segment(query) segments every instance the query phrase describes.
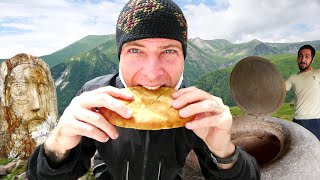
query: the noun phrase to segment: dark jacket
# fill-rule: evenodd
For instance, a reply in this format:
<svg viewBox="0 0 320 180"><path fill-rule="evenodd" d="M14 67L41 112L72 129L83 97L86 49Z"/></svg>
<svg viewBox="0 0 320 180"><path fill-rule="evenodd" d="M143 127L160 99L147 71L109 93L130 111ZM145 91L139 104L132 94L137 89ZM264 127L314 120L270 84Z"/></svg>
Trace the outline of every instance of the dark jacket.
<svg viewBox="0 0 320 180"><path fill-rule="evenodd" d="M170 180L181 179L181 170L184 165L187 156L192 148L198 157L202 172L206 179L241 179L245 180L256 179L260 179L260 172L256 160L241 149L240 154L236 163L231 169L225 170L219 170L211 159L205 143L191 131L184 127L165 130L152 131L129 129L117 127L120 135L116 140L110 140L104 144L89 138L83 137L79 145L72 149L67 159L62 164L57 167L50 166L44 154L43 144L37 148L29 159L27 171L27 176L29 180L36 179L45 179L43 180L57 179L61 180L66 179L76 179L86 173L90 166L90 158L93 157L97 149L98 154L96 154L94 172L97 179L106 179L125 180L129 179L146 180ZM98 77L86 83L78 94L104 86L114 86L120 88L124 88L117 74Z"/></svg>

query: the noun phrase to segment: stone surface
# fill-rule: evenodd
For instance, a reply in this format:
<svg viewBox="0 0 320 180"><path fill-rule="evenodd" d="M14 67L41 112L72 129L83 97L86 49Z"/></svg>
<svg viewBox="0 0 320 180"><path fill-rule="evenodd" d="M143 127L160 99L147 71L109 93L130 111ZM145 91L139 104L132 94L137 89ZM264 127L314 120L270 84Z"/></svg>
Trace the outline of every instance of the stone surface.
<svg viewBox="0 0 320 180"><path fill-rule="evenodd" d="M0 176L3 176L7 174L6 170L4 166L0 166Z"/></svg>
<svg viewBox="0 0 320 180"><path fill-rule="evenodd" d="M25 160L15 159L14 160L10 162L7 164L0 166L0 179L9 179L7 180L16 179L23 180L27 179L26 176L25 168L27 163Z"/></svg>
<svg viewBox="0 0 320 180"><path fill-rule="evenodd" d="M283 153L283 154L276 159L271 163L261 168L262 179L269 180L277 179L280 180L297 179L320 180L320 143L318 139L309 131L303 127L295 123L271 117L266 120L268 121L275 122L280 124L284 126L290 135L290 140L287 149Z"/></svg>
<svg viewBox="0 0 320 180"><path fill-rule="evenodd" d="M13 161L4 166L5 169L7 173L11 172L16 166L17 165L17 161Z"/></svg>
<svg viewBox="0 0 320 180"><path fill-rule="evenodd" d="M0 157L6 158L4 157L27 159L33 151L37 145L43 142L48 134L57 123L57 107L55 87L48 65L38 58L27 54L18 54L12 58L3 62L0 66L0 101L1 105L0 112L0 122L2 126L0 128Z"/></svg>
<svg viewBox="0 0 320 180"><path fill-rule="evenodd" d="M16 177L19 179L27 179L26 176L26 172L24 172Z"/></svg>
<svg viewBox="0 0 320 180"><path fill-rule="evenodd" d="M320 180L320 142L311 132L299 125L285 120L271 117L264 117L244 116L242 117L235 117L232 129L232 138L234 143L243 147L246 151L257 159L260 164L261 178L263 180L294 180L298 179L315 180ZM186 164L183 169L182 173L184 177L189 177L191 173L196 175L192 178L200 179L203 178L198 164L196 155L191 152L186 160ZM242 142L237 139L243 137Z"/></svg>

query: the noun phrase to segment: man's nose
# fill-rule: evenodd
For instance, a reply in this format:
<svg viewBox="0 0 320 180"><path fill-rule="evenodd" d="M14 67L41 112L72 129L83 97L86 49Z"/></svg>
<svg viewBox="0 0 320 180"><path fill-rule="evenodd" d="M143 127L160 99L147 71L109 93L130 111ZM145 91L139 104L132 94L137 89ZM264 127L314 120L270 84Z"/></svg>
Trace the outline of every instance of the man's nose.
<svg viewBox="0 0 320 180"><path fill-rule="evenodd" d="M40 110L40 99L38 91L35 89L33 90L31 90L31 97L32 95L31 104L31 109L32 111L36 112Z"/></svg>
<svg viewBox="0 0 320 180"><path fill-rule="evenodd" d="M148 58L144 68L144 75L148 77L148 78L152 80L156 79L161 76L163 75L163 66L161 61L159 57L155 55L153 55Z"/></svg>
<svg viewBox="0 0 320 180"><path fill-rule="evenodd" d="M301 61L306 62L308 58L307 56L302 56Z"/></svg>
<svg viewBox="0 0 320 180"><path fill-rule="evenodd" d="M299 59L299 63L306 63L306 58L303 56L302 55Z"/></svg>

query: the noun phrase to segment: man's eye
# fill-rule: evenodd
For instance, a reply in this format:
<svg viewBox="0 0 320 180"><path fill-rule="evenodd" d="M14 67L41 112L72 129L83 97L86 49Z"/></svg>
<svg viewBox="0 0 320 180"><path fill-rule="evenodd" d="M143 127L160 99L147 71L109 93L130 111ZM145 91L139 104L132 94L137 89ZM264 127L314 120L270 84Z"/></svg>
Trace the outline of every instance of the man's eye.
<svg viewBox="0 0 320 180"><path fill-rule="evenodd" d="M175 51L171 49L167 49L169 50L165 50L165 53L174 53Z"/></svg>
<svg viewBox="0 0 320 180"><path fill-rule="evenodd" d="M26 96L26 95L28 91L28 90L25 84L14 84L12 88L12 92L11 93L13 97L21 97Z"/></svg>
<svg viewBox="0 0 320 180"><path fill-rule="evenodd" d="M128 52L133 53L139 53L140 52L139 49L133 48L128 50L130 51Z"/></svg>

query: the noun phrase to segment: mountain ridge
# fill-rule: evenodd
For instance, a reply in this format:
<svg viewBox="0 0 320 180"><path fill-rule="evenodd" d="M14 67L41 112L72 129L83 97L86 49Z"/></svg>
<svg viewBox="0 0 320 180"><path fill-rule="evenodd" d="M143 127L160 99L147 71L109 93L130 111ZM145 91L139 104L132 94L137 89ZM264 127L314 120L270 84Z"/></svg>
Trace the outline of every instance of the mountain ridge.
<svg viewBox="0 0 320 180"><path fill-rule="evenodd" d="M197 84L200 78L211 72L215 72L219 73L219 69L226 68L232 66L241 59L247 56L253 55L264 56L285 52L292 51L293 48L298 49L301 42L297 43L289 43L285 46L281 46L281 44L272 44L264 43L258 40L254 40L244 43L234 44L224 39L208 40L204 40L200 38L191 38L188 43L188 47L185 63L184 79L188 81L191 86ZM51 67L53 77L57 83L57 93L59 114L61 114L66 106L70 103L71 99L76 95L76 93L86 81L93 78L98 75L113 73L118 70L118 56L116 48L115 36L110 34L108 39L104 39L106 36L94 36L92 37L105 40L91 45L92 49L87 51L73 50L73 52L80 52L80 53L69 56L53 67ZM82 40L84 46L88 47L85 42L90 42L90 36L85 36L87 37L86 41ZM312 45L320 46L320 41L315 41ZM207 90L212 93L212 88ZM110 64L107 67L104 63ZM46 61L46 57L42 58ZM90 71L95 73L87 73ZM226 72L223 73L227 76ZM72 46L75 48L78 46ZM76 76L82 76L80 78Z"/></svg>
<svg viewBox="0 0 320 180"><path fill-rule="evenodd" d="M41 56L40 58L44 59L49 66L53 67L58 64L71 57L80 53L88 51L96 47L110 39L111 39L115 37L112 33L111 35L88 35L73 43L63 48L48 55Z"/></svg>
<svg viewBox="0 0 320 180"><path fill-rule="evenodd" d="M73 43L53 53L41 57L50 67L54 79L56 83L58 101L59 115L63 112L64 108L69 104L71 100L86 81L100 75L117 72L118 68L118 54L116 49L115 34L107 35L88 35ZM305 44L310 44L320 51L320 40L288 43L273 43L263 42L256 39L246 42L236 44L224 39L205 40L198 37L189 39L186 59L185 64L184 78L188 81L190 85L198 85L200 79L211 73L215 73L218 78L214 77L213 79L221 84L220 80L225 82L228 75L228 70L224 70L224 68L232 67L236 63L243 58L249 56L268 56L272 55L291 54L294 58L299 47ZM222 88L218 86L212 87L211 85L207 87L201 87L209 92L216 93L213 89ZM222 69L222 72L218 71Z"/></svg>

